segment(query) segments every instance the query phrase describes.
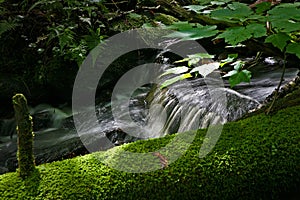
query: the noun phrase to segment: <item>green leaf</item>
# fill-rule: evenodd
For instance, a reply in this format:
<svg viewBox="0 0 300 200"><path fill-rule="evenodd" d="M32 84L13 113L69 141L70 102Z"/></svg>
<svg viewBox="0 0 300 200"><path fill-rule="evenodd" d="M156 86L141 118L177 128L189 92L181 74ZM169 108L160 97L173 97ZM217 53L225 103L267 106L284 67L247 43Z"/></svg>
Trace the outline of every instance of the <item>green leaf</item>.
<svg viewBox="0 0 300 200"><path fill-rule="evenodd" d="M246 30L252 34L254 38L258 38L264 36L268 35L267 34L267 31L265 25L261 24L254 23L249 25L246 28Z"/></svg>
<svg viewBox="0 0 300 200"><path fill-rule="evenodd" d="M232 45L237 45L237 44L246 40L252 37L257 38L267 35L266 29L264 25L255 23L253 24L251 24L245 27L231 27L226 29L225 32L224 32L216 37L217 38L224 38L226 42Z"/></svg>
<svg viewBox="0 0 300 200"><path fill-rule="evenodd" d="M296 7L287 7L277 6L275 7L269 11L268 10L269 17L267 17L271 20L275 20L277 19L282 20L287 19L292 19L294 17L299 17L300 15L300 9Z"/></svg>
<svg viewBox="0 0 300 200"><path fill-rule="evenodd" d="M245 19L248 20L252 20L253 22L253 20L257 21L261 23L266 23L267 19L266 16L255 14L249 16Z"/></svg>
<svg viewBox="0 0 300 200"><path fill-rule="evenodd" d="M228 5L228 8L215 10L211 12L211 16L212 18L224 21L234 22L235 21L239 22L241 21L245 21L246 18L252 14L253 14L253 11L245 4L236 2L232 2L234 3Z"/></svg>
<svg viewBox="0 0 300 200"><path fill-rule="evenodd" d="M189 58L194 58L209 59L214 58L214 55L211 55L207 53L195 53L197 54L188 55Z"/></svg>
<svg viewBox="0 0 300 200"><path fill-rule="evenodd" d="M289 32L298 31L300 30L300 22L297 22L293 20L283 19L281 20L275 20L271 21L271 23L272 27L276 29L277 31L291 33ZM300 10L299 11L300 13Z"/></svg>
<svg viewBox="0 0 300 200"><path fill-rule="evenodd" d="M229 71L226 75L223 76L224 78L233 76L234 75L238 73L238 71L236 70L231 70L233 71Z"/></svg>
<svg viewBox="0 0 300 200"><path fill-rule="evenodd" d="M243 70L241 71L236 73L231 76L230 75L229 82L231 87L233 87L242 82L248 82L249 84L252 74L251 76L251 72L247 70Z"/></svg>
<svg viewBox="0 0 300 200"><path fill-rule="evenodd" d="M167 80L163 83L162 84L160 87L160 89L162 89L169 86L170 85L175 83L181 80L188 79L186 78L190 78L193 76L189 73L185 73L187 74L183 74Z"/></svg>
<svg viewBox="0 0 300 200"><path fill-rule="evenodd" d="M186 72L190 69L189 68L184 66L179 66L181 67L176 67L166 70L166 72L164 72L164 73L160 75L160 77L171 74L181 74Z"/></svg>
<svg viewBox="0 0 300 200"><path fill-rule="evenodd" d="M234 69L238 71L240 71L243 67L245 64L246 63L242 61L238 61L232 64L233 66L234 64Z"/></svg>
<svg viewBox="0 0 300 200"><path fill-rule="evenodd" d="M194 65L192 64L196 64L201 60L199 59L204 59L206 58L211 59L209 58L214 58L214 55L211 55L207 53L198 53L196 54L188 55L188 58L185 58L181 60L176 61L173 63L189 62L189 66Z"/></svg>
<svg viewBox="0 0 300 200"><path fill-rule="evenodd" d="M196 28L192 27L188 28L184 24L179 31L174 32L164 37L179 38L180 38L183 40L196 40L213 36L217 34L218 32L219 31L215 29L218 27L214 25L212 26L197 26Z"/></svg>
<svg viewBox="0 0 300 200"><path fill-rule="evenodd" d="M221 63L215 62L213 63L206 64L196 67L189 72L191 73L198 72L200 74L204 77L205 77L209 74L213 72L215 70L219 68L219 64Z"/></svg>
<svg viewBox="0 0 300 200"><path fill-rule="evenodd" d="M211 1L210 3L213 5L223 5L227 2L217 1Z"/></svg>
<svg viewBox="0 0 300 200"><path fill-rule="evenodd" d="M198 63L201 59L202 58L200 58L194 57L196 58L190 58L189 62L188 60L188 65L189 67Z"/></svg>
<svg viewBox="0 0 300 200"><path fill-rule="evenodd" d="M265 40L266 43L272 43L272 45L278 48L282 51L283 51L287 43L287 41L289 41L291 39L290 36L289 36L285 33L283 33L279 32L279 33L268 36Z"/></svg>
<svg viewBox="0 0 300 200"><path fill-rule="evenodd" d="M255 6L256 8L255 12L258 14L262 14L263 13L271 8L271 2L264 2L260 3Z"/></svg>
<svg viewBox="0 0 300 200"><path fill-rule="evenodd" d="M223 60L221 60L220 67L222 67L227 64L233 62L238 56L238 54L228 54L227 58Z"/></svg>
<svg viewBox="0 0 300 200"><path fill-rule="evenodd" d="M231 28L227 28L223 33L218 35L216 38L224 38L226 42L234 46L235 45L248 39L252 37L252 36L251 32L248 32L245 27L229 27Z"/></svg>
<svg viewBox="0 0 300 200"><path fill-rule="evenodd" d="M190 5L188 6L184 6L185 9L186 7L189 11L193 11L197 13L201 13L201 9L202 10L208 7L208 6L194 5Z"/></svg>
<svg viewBox="0 0 300 200"><path fill-rule="evenodd" d="M288 44L288 45L286 49L287 54L288 53L295 54L300 60L300 44L298 43L292 43Z"/></svg>

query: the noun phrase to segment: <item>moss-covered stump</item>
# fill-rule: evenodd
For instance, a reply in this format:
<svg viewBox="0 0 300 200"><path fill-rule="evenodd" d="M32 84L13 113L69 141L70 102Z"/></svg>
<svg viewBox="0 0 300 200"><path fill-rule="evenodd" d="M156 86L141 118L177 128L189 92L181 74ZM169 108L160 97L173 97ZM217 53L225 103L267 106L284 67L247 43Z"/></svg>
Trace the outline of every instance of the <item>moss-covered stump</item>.
<svg viewBox="0 0 300 200"><path fill-rule="evenodd" d="M157 152L159 148L166 145L174 135L163 138L137 142L117 147L105 152L100 152L84 156L43 165L37 167L39 173L26 180L19 179L16 173L8 173L0 176L0 199L97 199L101 200L108 199L215 199L229 200L243 199L291 199L299 197L300 177L300 122L299 118L300 112L300 106L295 106L278 112L271 116L262 114L239 121L225 124L219 140L212 152L203 158L199 158L200 147L206 134L206 130L198 130L195 139L185 154L176 161L156 171L141 174L121 172L110 168L98 160L96 156L104 157L118 155L121 148L133 152ZM168 160L170 155L166 153L162 156ZM178 148L185 146L184 142L178 144ZM153 156L159 163L159 157ZM107 162L115 162L113 159Z"/></svg>
<svg viewBox="0 0 300 200"><path fill-rule="evenodd" d="M25 178L29 176L33 172L35 168L33 152L33 129L32 118L29 113L26 97L22 94L16 94L12 99L13 105L15 112L15 116L17 125L18 143L18 150L17 155L18 159L19 175L20 177Z"/></svg>

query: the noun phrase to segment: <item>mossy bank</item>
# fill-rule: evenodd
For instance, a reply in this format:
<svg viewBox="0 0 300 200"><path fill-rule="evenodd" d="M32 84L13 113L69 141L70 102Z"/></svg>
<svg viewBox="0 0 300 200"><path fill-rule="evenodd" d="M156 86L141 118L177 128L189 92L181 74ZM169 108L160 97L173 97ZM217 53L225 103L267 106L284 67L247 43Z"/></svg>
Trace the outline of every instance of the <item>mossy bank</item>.
<svg viewBox="0 0 300 200"><path fill-rule="evenodd" d="M236 122L229 123L224 126L222 134L213 151L203 158L199 158L199 151L207 130L198 130L193 142L186 153L174 162L153 172L141 173L128 173L115 170L98 161L97 156L102 158L112 155L117 155L121 148L134 152L142 152L155 151L169 142L175 135L159 139L153 139L146 141L141 141L114 148L106 152L101 152L71 159L38 166L33 176L25 180L18 177L17 173L8 173L0 176L0 199L291 199L299 195L300 175L300 122L299 118L300 112L300 106L295 106L280 111L270 116L262 114ZM183 139L182 146L186 145ZM183 133L188 137L189 133ZM164 155L167 160L168 155Z"/></svg>

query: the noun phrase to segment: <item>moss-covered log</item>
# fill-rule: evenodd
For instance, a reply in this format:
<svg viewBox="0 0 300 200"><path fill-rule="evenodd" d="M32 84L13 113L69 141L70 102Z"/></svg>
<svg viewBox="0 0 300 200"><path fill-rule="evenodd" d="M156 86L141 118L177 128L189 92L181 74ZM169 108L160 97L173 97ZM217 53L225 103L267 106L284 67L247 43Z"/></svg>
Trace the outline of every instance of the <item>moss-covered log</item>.
<svg viewBox="0 0 300 200"><path fill-rule="evenodd" d="M205 199L230 200L240 199L245 200L276 200L299 199L300 192L300 142L299 122L300 106L296 106L279 111L271 116L261 114L236 122L231 122L224 125L222 133L214 149L204 158L199 158L199 151L205 137L207 130L198 130L193 142L185 154L173 163L169 162L174 153L166 148L164 152L158 150L167 145L176 135L169 135L163 138L153 139L122 145L103 152L99 152L75 158L42 165L36 167L40 175L40 179L32 177L24 182L16 177L16 173L7 173L0 176L0 199L89 199L112 200L130 200L135 199L144 200L148 199L191 200ZM162 164L162 168L156 171L144 173L127 173L111 168L98 160L104 158L109 165L121 163L125 158L118 160L121 150L137 153L153 152L153 162L146 161L150 166L156 163ZM184 138L192 135L188 133L182 133L182 140L178 142L176 149L184 149L187 143ZM132 167L141 164L132 162Z"/></svg>
<svg viewBox="0 0 300 200"><path fill-rule="evenodd" d="M12 99L15 112L15 116L17 124L18 144L18 151L17 155L18 159L19 173L20 177L25 178L31 174L34 170L35 169L35 165L33 153L33 128L32 117L30 116L27 104L27 100L23 94L16 94Z"/></svg>

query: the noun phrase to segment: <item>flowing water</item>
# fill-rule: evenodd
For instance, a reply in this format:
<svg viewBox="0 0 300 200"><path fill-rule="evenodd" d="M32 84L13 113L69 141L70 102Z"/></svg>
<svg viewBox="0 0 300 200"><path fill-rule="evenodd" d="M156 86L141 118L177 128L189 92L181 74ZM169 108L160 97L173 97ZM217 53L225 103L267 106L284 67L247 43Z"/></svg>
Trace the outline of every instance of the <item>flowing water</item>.
<svg viewBox="0 0 300 200"><path fill-rule="evenodd" d="M122 112L128 109L128 105L122 105L116 114L120 120L114 120L111 109L111 103L109 102L98 104L95 109L98 121L96 126L91 126L94 122L89 121L89 115L85 116L86 121L81 128L85 130L87 136L92 141L94 136L101 138L108 138L113 144L104 143L98 150L104 150L120 144L130 142L141 139L161 137L167 134L208 127L211 124L216 124L236 120L251 110L256 109L272 91L276 88L281 76L281 69L274 66L269 66L266 74L266 67L264 66L254 73L250 84L246 83L240 85L233 90L228 87L228 83L221 81L213 72L211 76L187 81L178 82L167 89L161 90L154 85L147 85L138 89L132 97L129 104L129 114L132 121L121 120L127 114ZM83 144L75 129L70 112L47 106L42 106L31 109L36 122L36 127L34 145L34 151L37 164L58 160L75 152L82 153L85 149ZM1 121L0 148L0 173L14 170L17 164L16 157L17 144L15 134L11 140L10 135L14 130L14 120L10 119ZM298 71L297 69L287 69L284 84L295 78ZM137 127L141 127L139 134L129 135L127 130L133 130Z"/></svg>

